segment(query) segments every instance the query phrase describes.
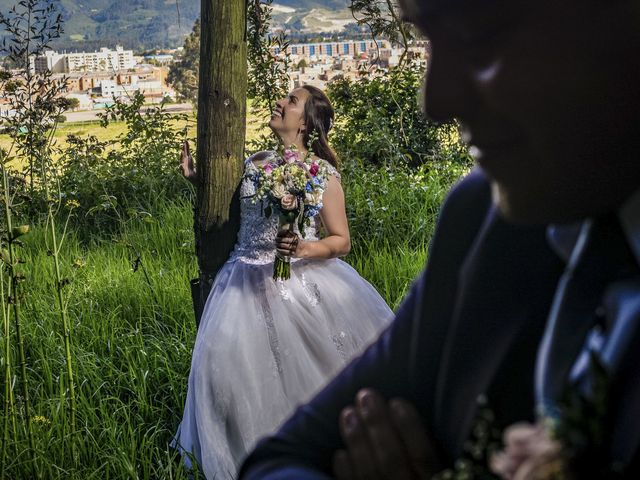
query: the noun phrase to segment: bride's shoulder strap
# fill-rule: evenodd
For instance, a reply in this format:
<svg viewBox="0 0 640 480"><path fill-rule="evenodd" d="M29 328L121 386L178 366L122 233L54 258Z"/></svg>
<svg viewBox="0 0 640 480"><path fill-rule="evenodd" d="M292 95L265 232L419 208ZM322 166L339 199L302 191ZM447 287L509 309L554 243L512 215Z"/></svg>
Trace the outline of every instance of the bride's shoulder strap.
<svg viewBox="0 0 640 480"><path fill-rule="evenodd" d="M320 160L324 165L328 174L328 175L336 177L337 180L341 182L342 178L340 173L336 167L326 160L322 159L320 159Z"/></svg>
<svg viewBox="0 0 640 480"><path fill-rule="evenodd" d="M275 156L277 152L267 150L265 151L260 151L248 157L245 161L245 166L252 165L256 163L261 163Z"/></svg>

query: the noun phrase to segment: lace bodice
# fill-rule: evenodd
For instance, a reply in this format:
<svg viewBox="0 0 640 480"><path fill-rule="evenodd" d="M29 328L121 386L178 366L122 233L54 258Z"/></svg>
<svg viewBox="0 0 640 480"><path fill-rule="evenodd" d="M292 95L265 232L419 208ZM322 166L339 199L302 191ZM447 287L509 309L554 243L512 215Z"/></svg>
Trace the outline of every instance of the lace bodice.
<svg viewBox="0 0 640 480"><path fill-rule="evenodd" d="M246 263L257 264L265 264L273 262L275 257L275 241L278 229L278 215L272 215L268 218L263 215L263 206L259 200L254 204L255 186L247 174L256 169L253 160L260 154L266 161L277 154L274 152L260 152L249 157L245 162L245 171L240 188L241 219L237 242L228 261L240 260ZM305 229L304 239L312 241L319 239L319 218L315 217ZM335 168L329 165L330 174L340 178L339 174Z"/></svg>

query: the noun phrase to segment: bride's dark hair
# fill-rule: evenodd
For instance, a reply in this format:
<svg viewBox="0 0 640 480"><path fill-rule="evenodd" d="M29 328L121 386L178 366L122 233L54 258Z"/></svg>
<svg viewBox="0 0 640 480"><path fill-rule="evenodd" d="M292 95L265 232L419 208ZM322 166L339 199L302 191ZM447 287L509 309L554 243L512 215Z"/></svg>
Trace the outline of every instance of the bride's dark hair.
<svg viewBox="0 0 640 480"><path fill-rule="evenodd" d="M328 143L327 135L332 126L334 118L334 110L326 94L321 90L315 87L309 85L305 85L301 88L305 88L310 94L305 103L304 112L305 132L304 130L303 140L306 147L313 151L314 154L327 161L336 168L338 167L338 159L335 153ZM316 137L310 146L309 141L314 136Z"/></svg>

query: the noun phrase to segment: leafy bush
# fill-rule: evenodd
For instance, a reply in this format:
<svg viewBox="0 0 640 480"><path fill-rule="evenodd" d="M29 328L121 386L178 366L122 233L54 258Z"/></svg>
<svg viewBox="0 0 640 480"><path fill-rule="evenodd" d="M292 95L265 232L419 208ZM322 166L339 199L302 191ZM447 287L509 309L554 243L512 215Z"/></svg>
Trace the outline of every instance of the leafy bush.
<svg viewBox="0 0 640 480"><path fill-rule="evenodd" d="M414 167L423 164L444 161L467 166L472 163L466 147L459 139L456 123L436 124L426 119L420 109L417 97L423 74L423 67L416 63L411 63L376 76L370 75L365 71L361 80L339 79L329 85L328 92L336 111L336 127L332 133L331 142L342 159L352 159L382 165L406 163Z"/></svg>
<svg viewBox="0 0 640 480"><path fill-rule="evenodd" d="M182 180L176 167L182 143L186 137L188 125L178 127L175 122L188 120L188 116L183 114L167 114L164 110L164 103L147 109L144 113L139 112L145 98L138 92L129 103L118 101L103 114L102 125L106 129L111 121L125 121L127 130L113 141L100 141L94 136L83 137L69 136L67 140L68 147L63 152L58 164L58 175L60 194L66 201L67 208L74 208L78 222L90 231L114 229L121 220L142 214L152 214L157 203L189 195L190 187Z"/></svg>

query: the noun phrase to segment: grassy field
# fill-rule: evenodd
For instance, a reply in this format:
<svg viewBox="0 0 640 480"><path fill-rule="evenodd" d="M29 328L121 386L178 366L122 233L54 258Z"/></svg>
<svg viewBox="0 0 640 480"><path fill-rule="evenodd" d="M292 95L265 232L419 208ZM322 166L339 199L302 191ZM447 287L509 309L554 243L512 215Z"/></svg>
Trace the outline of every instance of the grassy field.
<svg viewBox="0 0 640 480"><path fill-rule="evenodd" d="M54 144L63 148L66 144L66 138L70 135L82 136L95 135L100 141L114 140L123 133L126 132L126 126L124 122L114 122L107 128L102 128L98 122L84 122L80 123L64 123L59 125L54 135ZM8 134L2 134L0 137L0 148L9 149L12 144L12 140Z"/></svg>
<svg viewBox="0 0 640 480"><path fill-rule="evenodd" d="M60 124L57 128L53 138L53 144L60 149L65 149L67 146L66 138L70 135L82 137L94 136L100 141L115 141L128 131L125 122L118 122L114 121L109 123L108 127L102 127L98 121L92 121L90 122L67 122ZM250 105L248 105L247 112L248 113L246 135L247 141L257 138L260 134L269 132L264 116L260 116L251 110ZM187 137L194 143L196 136L196 119L195 114L191 114L188 120L184 121L175 122L176 128L180 129L187 123L189 126ZM6 134L0 134L0 148L10 150L13 142L10 136ZM12 165L16 168L21 168L17 160Z"/></svg>
<svg viewBox="0 0 640 480"><path fill-rule="evenodd" d="M168 205L155 222L141 222L110 238L98 239L84 246L70 234L62 246L63 276L70 280L65 292L72 324L74 368L78 387L79 461L75 467L69 448L66 410L60 400L65 383L64 353L60 318L56 306L53 265L42 230L37 228L25 238L24 258L24 333L34 420L38 469L43 478L105 479L114 478L187 478L167 446L180 418L195 331L188 281L196 272L192 241L190 204ZM29 478L33 475L27 456L28 448L23 431L21 444L9 446L9 462L5 470L9 479ZM140 254L141 268L134 272L132 264Z"/></svg>
<svg viewBox="0 0 640 480"><path fill-rule="evenodd" d="M62 247L63 276L69 280L65 293L72 325L73 358L77 385L79 440L79 461L74 465L69 448L66 404L69 400L61 401L61 395L66 389L65 359L60 318L56 307L54 271L42 229L38 227L26 237L22 255L26 280L23 284L24 334L35 430L37 466L42 478L103 479L188 478L168 444L180 420L185 397L191 350L196 332L188 284L197 272L193 249L191 205L186 203L168 205L152 222L137 222L110 238L96 239L88 245L80 243L71 232ZM411 281L426 261L426 244L421 248L393 245L356 245L348 261L376 286L391 306L397 306ZM18 479L32 477L25 432L21 431L19 444L8 444L7 478ZM143 261L135 272L133 266L138 257ZM15 388L20 404L20 388Z"/></svg>

